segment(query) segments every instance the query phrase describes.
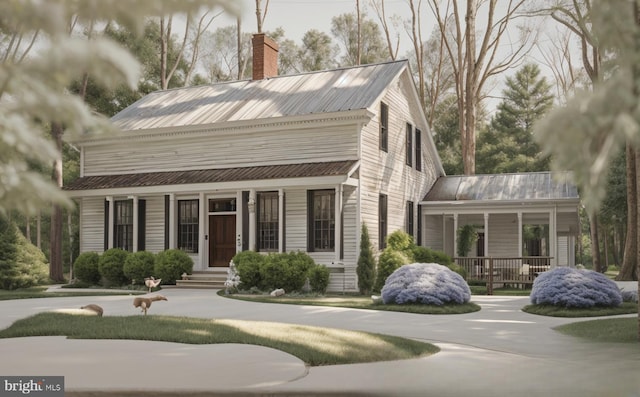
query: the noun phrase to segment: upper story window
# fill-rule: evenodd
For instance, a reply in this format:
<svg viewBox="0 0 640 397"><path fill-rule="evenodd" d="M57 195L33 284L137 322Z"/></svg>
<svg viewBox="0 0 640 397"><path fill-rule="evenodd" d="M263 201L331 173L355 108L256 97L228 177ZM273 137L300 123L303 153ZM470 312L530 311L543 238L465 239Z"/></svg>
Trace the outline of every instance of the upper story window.
<svg viewBox="0 0 640 397"><path fill-rule="evenodd" d="M199 200L195 199L190 200L178 200L178 249L179 249L188 253L198 253L199 237Z"/></svg>
<svg viewBox="0 0 640 397"><path fill-rule="evenodd" d="M406 163L409 167L413 165L413 127L410 123L406 123L406 144L405 142L406 149Z"/></svg>
<svg viewBox="0 0 640 397"><path fill-rule="evenodd" d="M335 248L335 190L310 190L308 193L308 212L309 216L308 229L308 251L333 251Z"/></svg>
<svg viewBox="0 0 640 397"><path fill-rule="evenodd" d="M133 251L133 200L121 200L114 202L114 248L120 248L127 251Z"/></svg>
<svg viewBox="0 0 640 397"><path fill-rule="evenodd" d="M257 246L259 251L278 251L279 247L279 213L278 192L266 192L257 194Z"/></svg>
<svg viewBox="0 0 640 397"><path fill-rule="evenodd" d="M415 130L415 168L418 172L422 170L422 156L421 149L422 151L421 144L421 130L417 128Z"/></svg>
<svg viewBox="0 0 640 397"><path fill-rule="evenodd" d="M381 102L380 109L380 150L387 152L388 150L388 132L389 128L388 121L388 105Z"/></svg>

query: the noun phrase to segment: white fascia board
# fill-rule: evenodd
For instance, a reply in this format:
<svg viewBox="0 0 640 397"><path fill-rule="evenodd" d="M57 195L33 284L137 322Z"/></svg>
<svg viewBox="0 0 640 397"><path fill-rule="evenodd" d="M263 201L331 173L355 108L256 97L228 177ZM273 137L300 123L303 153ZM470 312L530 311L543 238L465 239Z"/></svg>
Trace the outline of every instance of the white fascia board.
<svg viewBox="0 0 640 397"><path fill-rule="evenodd" d="M327 126L342 125L352 125L367 124L375 115L367 109L355 109L347 111L291 116L287 116L253 120L232 121L206 125L192 125L129 131L121 131L116 134L105 134L75 138L65 136L65 139L79 146L92 146L120 142L125 137L127 141L152 139L155 141L164 139L169 140L174 139L178 136L196 136L201 135L205 136L214 133L221 136L226 135L235 135L240 132L245 133L255 131L296 129L313 127L315 125Z"/></svg>
<svg viewBox="0 0 640 397"><path fill-rule="evenodd" d="M351 184L350 178L344 175L338 176L308 177L261 180L254 180L223 182L206 183L133 187L68 191L68 196L72 198L90 197L138 195L153 195L173 193L190 193L205 192L228 191L247 190L252 189L263 190L267 189L271 190L280 188L295 187L320 186L334 186L338 184L348 183Z"/></svg>
<svg viewBox="0 0 640 397"><path fill-rule="evenodd" d="M424 201L420 202L423 214L457 213L462 214L489 212L490 213L511 213L520 211L533 212L544 212L554 208L560 212L571 212L578 211L579 200L575 199L560 200L540 199L532 200L510 201L498 201L494 200L476 201L435 202L431 201Z"/></svg>

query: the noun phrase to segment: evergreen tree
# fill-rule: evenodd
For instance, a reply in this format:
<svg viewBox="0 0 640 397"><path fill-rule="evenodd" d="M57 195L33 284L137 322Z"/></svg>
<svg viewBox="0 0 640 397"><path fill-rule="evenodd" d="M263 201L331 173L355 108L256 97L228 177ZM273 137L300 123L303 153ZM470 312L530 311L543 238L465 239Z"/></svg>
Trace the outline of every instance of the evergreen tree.
<svg viewBox="0 0 640 397"><path fill-rule="evenodd" d="M358 287L361 294L366 295L370 295L375 279L375 261L369 235L367 226L364 222L362 226L360 244L360 252L357 264Z"/></svg>
<svg viewBox="0 0 640 397"><path fill-rule="evenodd" d="M549 169L549 158L540 156L541 149L533 139L533 125L553 106L553 97L551 93L551 86L541 74L539 67L534 64L527 64L518 71L515 76L506 78L506 88L503 92L504 99L498 106L497 111L486 130L478 137L477 160L477 172L487 174L498 173L544 171Z"/></svg>
<svg viewBox="0 0 640 397"><path fill-rule="evenodd" d="M0 287L3 289L12 289L12 282L18 275L18 270L16 266L17 252L16 243L17 239L16 228L6 217L0 215Z"/></svg>

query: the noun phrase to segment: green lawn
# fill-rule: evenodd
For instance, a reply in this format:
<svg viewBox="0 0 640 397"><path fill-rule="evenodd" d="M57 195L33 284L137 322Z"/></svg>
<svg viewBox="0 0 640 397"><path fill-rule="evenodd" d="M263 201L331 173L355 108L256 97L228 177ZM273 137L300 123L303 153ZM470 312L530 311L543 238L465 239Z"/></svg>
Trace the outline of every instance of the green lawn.
<svg viewBox="0 0 640 397"><path fill-rule="evenodd" d="M551 305L527 305L522 310L528 313L533 314L556 317L591 317L606 316L638 313L638 304L631 302L625 302L617 307L603 307L581 308L569 308Z"/></svg>
<svg viewBox="0 0 640 397"><path fill-rule="evenodd" d="M74 291L74 289L69 289L64 292L45 292L50 286L39 286L35 287L15 290L4 290L0 289L0 300L26 299L35 298L67 297L76 296L103 296L128 294L137 295L146 293L146 291L134 290L125 292L119 291L108 292L106 291Z"/></svg>
<svg viewBox="0 0 640 397"><path fill-rule="evenodd" d="M554 329L564 334L587 339L596 342L633 343L638 343L638 333L639 321L637 317L627 317L621 318L603 319L579 322L563 325Z"/></svg>
<svg viewBox="0 0 640 397"><path fill-rule="evenodd" d="M419 304L407 304L403 305L374 303L370 297L355 295L345 295L309 296L286 296L274 297L267 295L253 295L235 294L225 295L222 289L218 294L224 297L241 300L266 303L339 307L401 312L421 314L463 314L478 311L482 308L476 304L471 302L466 304L453 304L440 306Z"/></svg>
<svg viewBox="0 0 640 397"><path fill-rule="evenodd" d="M284 351L297 357L310 366L360 363L415 358L433 354L439 351L436 346L422 342L393 336L327 328L314 327L280 323L216 319L199 319L195 318L151 315L145 316L110 316L102 317L48 312L39 314L17 321L8 328L0 331L0 338L35 336L65 336L76 339L120 339L161 341L192 344L238 343L264 346Z"/></svg>

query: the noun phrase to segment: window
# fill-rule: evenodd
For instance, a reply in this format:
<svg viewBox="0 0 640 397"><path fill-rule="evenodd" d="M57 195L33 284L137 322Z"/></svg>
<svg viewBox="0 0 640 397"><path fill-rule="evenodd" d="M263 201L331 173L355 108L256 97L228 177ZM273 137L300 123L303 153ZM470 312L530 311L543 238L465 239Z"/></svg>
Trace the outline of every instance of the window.
<svg viewBox="0 0 640 397"><path fill-rule="evenodd" d="M413 165L413 127L410 123L406 123L406 163L409 167Z"/></svg>
<svg viewBox="0 0 640 397"><path fill-rule="evenodd" d="M388 105L384 103L381 103L380 112L380 149L386 152L388 151Z"/></svg>
<svg viewBox="0 0 640 397"><path fill-rule="evenodd" d="M308 207L309 215L308 232L309 238L308 247L308 251L333 251L335 248L335 190L315 190L308 192Z"/></svg>
<svg viewBox="0 0 640 397"><path fill-rule="evenodd" d="M120 248L127 251L133 251L133 200L114 201L114 248Z"/></svg>
<svg viewBox="0 0 640 397"><path fill-rule="evenodd" d="M421 130L420 130L416 128L415 131L415 168L418 172L422 170L422 163L421 142Z"/></svg>
<svg viewBox="0 0 640 397"><path fill-rule="evenodd" d="M259 251L278 251L279 247L279 223L278 192L269 192L267 193L259 193L257 196L257 246Z"/></svg>
<svg viewBox="0 0 640 397"><path fill-rule="evenodd" d="M178 249L188 253L198 253L199 239L199 200L194 199L192 200L178 200Z"/></svg>
<svg viewBox="0 0 640 397"><path fill-rule="evenodd" d="M379 249L381 250L386 247L387 227L387 195L381 194L379 196Z"/></svg>
<svg viewBox="0 0 640 397"><path fill-rule="evenodd" d="M413 237L414 235L414 202L410 201L407 201L406 206L406 218L405 223L406 227L406 231L409 235Z"/></svg>

